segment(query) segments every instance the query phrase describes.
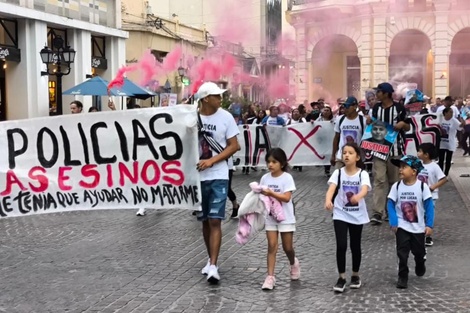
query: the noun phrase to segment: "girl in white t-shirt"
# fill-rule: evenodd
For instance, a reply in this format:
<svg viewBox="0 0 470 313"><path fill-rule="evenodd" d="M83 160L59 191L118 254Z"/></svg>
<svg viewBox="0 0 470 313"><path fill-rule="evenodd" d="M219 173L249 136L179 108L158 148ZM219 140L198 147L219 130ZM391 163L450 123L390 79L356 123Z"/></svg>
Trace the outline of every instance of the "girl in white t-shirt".
<svg viewBox="0 0 470 313"><path fill-rule="evenodd" d="M346 284L346 263L347 235L349 230L352 259L352 274L350 288L357 289L361 287L361 281L359 276L359 272L362 254L361 249L361 238L363 225L369 223L369 219L367 211L366 204L364 199L371 187L369 175L363 168L359 146L355 143L346 143L342 149L342 160L345 166L334 171L328 182L329 186L326 196L325 203L325 208L333 212L334 227L335 231L337 248L336 253L337 266L339 274L339 278L333 289L338 292L343 292Z"/></svg>
<svg viewBox="0 0 470 313"><path fill-rule="evenodd" d="M295 218L292 198L292 194L296 189L293 178L290 174L286 172L288 166L287 157L284 151L279 148L272 148L266 155L266 161L269 172L261 178L260 185L268 188L262 190L263 195L273 198L281 203L285 218L282 222L278 222L273 216L267 215L265 226L268 244L268 253L267 262L268 274L262 287L263 290L272 290L275 286L275 279L274 274L278 244L279 232L281 235L282 245L290 264L290 274L291 280L298 280L300 276L300 269L299 260L296 258L293 246L293 234L295 231Z"/></svg>

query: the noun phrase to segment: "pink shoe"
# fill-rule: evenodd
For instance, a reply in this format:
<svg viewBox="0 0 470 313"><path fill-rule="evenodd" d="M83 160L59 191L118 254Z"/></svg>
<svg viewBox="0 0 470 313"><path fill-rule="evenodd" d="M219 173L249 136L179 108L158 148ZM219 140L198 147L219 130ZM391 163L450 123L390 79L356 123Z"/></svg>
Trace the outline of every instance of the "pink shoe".
<svg viewBox="0 0 470 313"><path fill-rule="evenodd" d="M269 276L269 274L266 278L262 287L262 290L273 290L275 286L275 277L273 276Z"/></svg>
<svg viewBox="0 0 470 313"><path fill-rule="evenodd" d="M294 264L290 266L290 274L291 280L298 280L300 277L300 264L298 259L296 258L295 257L295 262Z"/></svg>

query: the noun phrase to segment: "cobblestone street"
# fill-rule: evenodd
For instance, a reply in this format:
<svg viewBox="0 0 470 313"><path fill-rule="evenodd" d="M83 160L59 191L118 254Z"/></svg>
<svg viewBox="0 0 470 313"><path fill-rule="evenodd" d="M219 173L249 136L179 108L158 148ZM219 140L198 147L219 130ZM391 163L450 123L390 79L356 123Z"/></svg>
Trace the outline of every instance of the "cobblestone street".
<svg viewBox="0 0 470 313"><path fill-rule="evenodd" d="M468 209L451 181L441 190L436 213L435 244L428 249L427 273L422 279L410 274L409 288L401 291L395 288L397 273L394 238L387 225L377 227L366 225L363 234L362 288L358 290L347 289L344 294L335 294L331 288L336 281L335 242L331 216L323 208L327 180L321 167L310 167L299 173L293 172L298 190L294 195L298 220L295 246L302 268L301 281L290 282L288 263L280 248L278 256L276 289L272 292L262 292L261 286L266 274L267 243L263 232L242 247L233 240L238 221L227 219L223 225L223 242L219 264L222 280L218 286L209 285L200 273L207 259L199 224L189 211L177 210L148 211L146 217L135 217L135 210L94 211L44 215L0 220L0 250L2 291L0 295L0 312L268 312L470 312L470 217ZM234 189L240 201L248 191L248 183L259 179L264 172L252 172L248 177L239 170L234 174ZM350 255L348 251L348 277L350 274ZM410 257L411 273L415 264ZM368 200L370 210L371 197L369 193Z"/></svg>

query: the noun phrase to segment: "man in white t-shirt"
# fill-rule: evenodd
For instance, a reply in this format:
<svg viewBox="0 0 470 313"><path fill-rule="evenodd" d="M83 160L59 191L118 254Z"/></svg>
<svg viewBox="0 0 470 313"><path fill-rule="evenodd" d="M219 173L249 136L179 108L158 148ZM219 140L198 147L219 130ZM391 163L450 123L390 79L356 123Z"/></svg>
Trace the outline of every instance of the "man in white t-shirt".
<svg viewBox="0 0 470 313"><path fill-rule="evenodd" d="M442 114L442 112L446 107L450 107L452 109L454 118L459 119L460 117L460 113L458 109L454 104L453 106L453 100L451 96L447 96L444 100L444 105L439 106L437 109L436 113L438 114Z"/></svg>
<svg viewBox="0 0 470 313"><path fill-rule="evenodd" d="M199 114L204 128L199 134L199 148L200 160L196 167L200 171L202 204L202 211L197 212L197 219L203 223L203 235L209 259L201 273L207 276L207 282L216 283L220 280L217 264L222 239L221 222L225 217L225 208L228 190L229 169L227 161L239 148L237 137L239 130L232 115L228 112L220 108L222 100L222 95L226 90L219 88L215 83L207 82L202 84L197 93L197 97L200 104ZM219 154L214 147L214 139L223 149Z"/></svg>
<svg viewBox="0 0 470 313"><path fill-rule="evenodd" d="M345 109L345 114L337 118L334 128L335 132L335 136L333 142L333 146L331 158L331 165L337 169L342 167L345 165L342 161L342 148L346 143L353 142L359 145L362 139L366 122L364 116L359 115L357 111L358 105L358 100L354 97L348 97L343 105Z"/></svg>

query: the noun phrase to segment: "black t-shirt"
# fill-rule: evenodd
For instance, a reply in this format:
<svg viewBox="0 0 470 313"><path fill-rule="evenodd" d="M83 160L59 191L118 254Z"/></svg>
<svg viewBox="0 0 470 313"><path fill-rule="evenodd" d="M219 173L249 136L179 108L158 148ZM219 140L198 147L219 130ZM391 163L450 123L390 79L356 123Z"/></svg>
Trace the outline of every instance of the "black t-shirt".
<svg viewBox="0 0 470 313"><path fill-rule="evenodd" d="M372 111L372 116L373 118L387 123L393 126L402 121L406 122L406 112L405 107L401 104L397 102L393 102L393 105L388 108L384 109L381 102L377 102ZM400 156L404 155L405 133L402 129L398 135L397 139L392 148L390 152L390 156Z"/></svg>

